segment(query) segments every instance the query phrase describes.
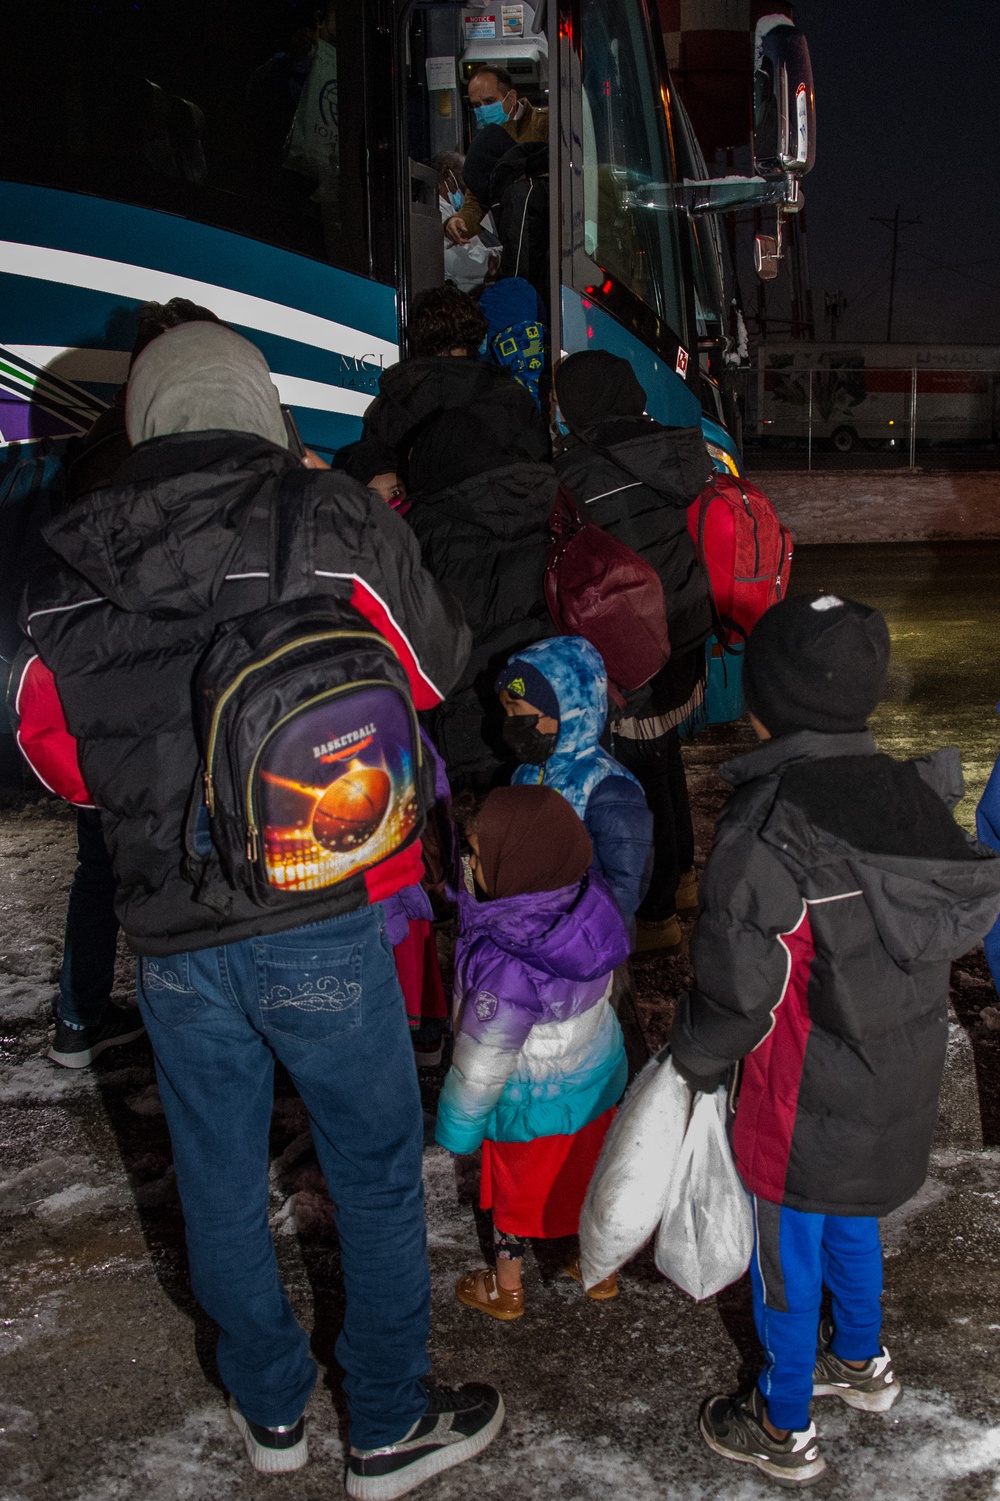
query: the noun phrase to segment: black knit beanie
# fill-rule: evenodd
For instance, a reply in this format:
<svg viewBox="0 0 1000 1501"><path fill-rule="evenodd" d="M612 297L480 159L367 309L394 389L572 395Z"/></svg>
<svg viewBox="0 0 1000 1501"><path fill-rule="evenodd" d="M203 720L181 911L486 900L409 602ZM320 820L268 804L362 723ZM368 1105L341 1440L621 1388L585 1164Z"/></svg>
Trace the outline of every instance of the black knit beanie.
<svg viewBox="0 0 1000 1501"><path fill-rule="evenodd" d="M646 404L646 393L626 360L601 349L576 352L559 362L553 373L556 396L563 419L572 431L578 433L609 419L643 415Z"/></svg>
<svg viewBox="0 0 1000 1501"><path fill-rule="evenodd" d="M878 610L836 595L791 596L769 608L752 630L746 647L743 678L746 705L774 737L800 730L847 734L864 729L882 695L890 654L890 639L885 619Z"/></svg>

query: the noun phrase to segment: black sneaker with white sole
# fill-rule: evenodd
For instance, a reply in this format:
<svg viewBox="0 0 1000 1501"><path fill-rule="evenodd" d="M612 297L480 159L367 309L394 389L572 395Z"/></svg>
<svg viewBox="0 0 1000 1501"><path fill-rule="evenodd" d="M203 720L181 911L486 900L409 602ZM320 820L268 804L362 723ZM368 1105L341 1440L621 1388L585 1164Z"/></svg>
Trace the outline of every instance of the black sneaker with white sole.
<svg viewBox="0 0 1000 1501"><path fill-rule="evenodd" d="M427 1411L399 1442L373 1450L351 1449L345 1483L347 1494L358 1501L392 1501L446 1470L481 1453L491 1443L503 1424L505 1412L500 1393L487 1384L469 1383L455 1390L426 1380L425 1387L429 1398Z"/></svg>
<svg viewBox="0 0 1000 1501"><path fill-rule="evenodd" d="M255 1470L268 1474L288 1473L302 1468L308 1462L308 1446L305 1430L305 1420L302 1416L295 1424L271 1428L254 1423L244 1417L234 1398L229 1398L229 1413L232 1421L243 1438L248 1457Z"/></svg>
<svg viewBox="0 0 1000 1501"><path fill-rule="evenodd" d="M110 1003L100 1023L81 1029L71 1028L57 1018L55 1032L47 1057L63 1067L77 1069L89 1066L98 1055L109 1048L130 1043L144 1036L145 1030L138 1010L133 1007L126 1008Z"/></svg>
<svg viewBox="0 0 1000 1501"><path fill-rule="evenodd" d="M767 1412L763 1397L756 1385L748 1395L733 1398L721 1395L710 1398L703 1406L699 1422L702 1438L714 1452L726 1458L751 1464L777 1483L788 1487L809 1485L819 1480L826 1470L826 1463L819 1451L815 1425L811 1422L807 1430L790 1432L784 1440L774 1439L762 1425Z"/></svg>
<svg viewBox="0 0 1000 1501"><path fill-rule="evenodd" d="M825 1319L820 1327L819 1344L813 1378L813 1396L837 1395L848 1406L862 1411L884 1412L892 1408L902 1395L902 1386L895 1378L890 1354L883 1345L878 1356L873 1357L861 1368L850 1366L835 1355L830 1347L834 1332L832 1323Z"/></svg>

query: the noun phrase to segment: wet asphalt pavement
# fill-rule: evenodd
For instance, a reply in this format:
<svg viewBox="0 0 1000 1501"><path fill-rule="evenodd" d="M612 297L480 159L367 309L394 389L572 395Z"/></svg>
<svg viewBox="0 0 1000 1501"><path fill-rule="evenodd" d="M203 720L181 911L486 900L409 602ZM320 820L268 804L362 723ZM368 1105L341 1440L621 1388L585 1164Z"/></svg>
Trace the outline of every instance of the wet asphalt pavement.
<svg viewBox="0 0 1000 1501"><path fill-rule="evenodd" d="M270 1481L253 1477L227 1419L212 1360L213 1332L191 1298L167 1136L145 1043L112 1052L80 1076L56 1069L40 1057L60 950L63 906L72 860L73 817L51 800L17 799L0 813L0 1501L167 1501L222 1497L323 1498L340 1496L342 1409L333 1352L341 1305L336 1235L300 1103L280 1080L272 1134L272 1216L281 1268L322 1370L310 1407L312 1464L297 1476ZM434 1299L431 1354L440 1379L493 1379L506 1396L509 1424L487 1455L418 1491L430 1501L602 1501L606 1498L743 1501L774 1493L766 1481L709 1455L696 1434L700 1399L751 1377L759 1364L746 1280L700 1306L657 1276L647 1251L626 1269L617 1301L592 1305L547 1257L527 1263L527 1316L516 1324L498 1325L454 1303L454 1278L479 1262L474 1166L431 1148L425 1158ZM815 1413L831 1471L812 1493L818 1497L950 1501L1000 1496L1000 1041L998 1001L979 952L955 965L951 1050L937 1146L925 1189L886 1223L886 1335L907 1395L886 1417L855 1414L824 1398ZM890 697L875 721L882 745L896 755L958 742L976 794L1000 745L994 702L1000 695L999 545L979 544L801 548L793 587L838 590L881 606L890 618L895 653ZM702 861L725 790L714 768L752 738L745 725L711 732L686 752ZM635 965L642 1023L653 1046L668 1036L674 998L688 974L686 956ZM130 963L121 955L119 1000L131 994ZM440 1085L441 1071L424 1076L427 1105Z"/></svg>

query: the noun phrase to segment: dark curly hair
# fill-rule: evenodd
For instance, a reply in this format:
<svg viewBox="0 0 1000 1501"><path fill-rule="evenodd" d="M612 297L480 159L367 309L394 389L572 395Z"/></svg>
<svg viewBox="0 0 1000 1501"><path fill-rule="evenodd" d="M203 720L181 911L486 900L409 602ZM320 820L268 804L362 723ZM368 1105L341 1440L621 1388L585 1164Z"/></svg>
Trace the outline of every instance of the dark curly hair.
<svg viewBox="0 0 1000 1501"><path fill-rule="evenodd" d="M414 299L407 329L411 354L415 356L446 356L456 349L463 349L470 355L475 355L486 336L488 324L475 299L451 284L446 284L423 291Z"/></svg>
<svg viewBox="0 0 1000 1501"><path fill-rule="evenodd" d="M137 309L138 327L129 365L134 364L140 353L163 332L193 321L203 321L222 324L222 320L212 311L185 298L176 297L164 304L149 302Z"/></svg>

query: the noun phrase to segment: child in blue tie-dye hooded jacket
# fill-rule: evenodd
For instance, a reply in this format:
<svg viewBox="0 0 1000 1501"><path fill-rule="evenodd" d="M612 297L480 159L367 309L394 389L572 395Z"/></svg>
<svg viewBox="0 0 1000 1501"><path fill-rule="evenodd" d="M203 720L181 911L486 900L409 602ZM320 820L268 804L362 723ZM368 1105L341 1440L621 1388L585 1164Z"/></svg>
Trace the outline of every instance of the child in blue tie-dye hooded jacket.
<svg viewBox="0 0 1000 1501"><path fill-rule="evenodd" d="M652 863L652 818L640 783L598 743L607 719L607 679L600 653L583 637L565 636L542 641L511 658L495 686L506 713L503 736L521 762L512 779L513 784L538 784L553 787L567 799L584 823L593 845L595 866L606 881L625 920L630 926L649 881Z"/></svg>

